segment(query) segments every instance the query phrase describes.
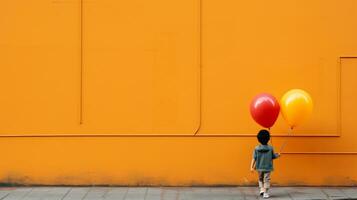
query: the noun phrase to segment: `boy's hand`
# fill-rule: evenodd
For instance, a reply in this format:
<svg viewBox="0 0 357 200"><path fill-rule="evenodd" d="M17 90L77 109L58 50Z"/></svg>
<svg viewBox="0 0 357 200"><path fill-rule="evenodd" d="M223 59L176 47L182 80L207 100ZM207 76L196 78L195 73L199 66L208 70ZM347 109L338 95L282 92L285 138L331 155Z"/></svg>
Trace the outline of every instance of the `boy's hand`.
<svg viewBox="0 0 357 200"><path fill-rule="evenodd" d="M255 169L251 167L250 169L251 173L253 173Z"/></svg>

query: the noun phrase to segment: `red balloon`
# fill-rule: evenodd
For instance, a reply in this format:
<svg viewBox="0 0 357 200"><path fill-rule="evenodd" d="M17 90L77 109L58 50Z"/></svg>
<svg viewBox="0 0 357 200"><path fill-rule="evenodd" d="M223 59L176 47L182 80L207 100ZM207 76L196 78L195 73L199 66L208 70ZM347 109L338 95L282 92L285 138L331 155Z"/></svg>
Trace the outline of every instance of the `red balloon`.
<svg viewBox="0 0 357 200"><path fill-rule="evenodd" d="M257 123L266 128L269 128L273 126L279 115L280 110L280 106L278 102L275 97L271 95L266 93L264 93L257 95L252 101L250 107L250 112L252 117Z"/></svg>

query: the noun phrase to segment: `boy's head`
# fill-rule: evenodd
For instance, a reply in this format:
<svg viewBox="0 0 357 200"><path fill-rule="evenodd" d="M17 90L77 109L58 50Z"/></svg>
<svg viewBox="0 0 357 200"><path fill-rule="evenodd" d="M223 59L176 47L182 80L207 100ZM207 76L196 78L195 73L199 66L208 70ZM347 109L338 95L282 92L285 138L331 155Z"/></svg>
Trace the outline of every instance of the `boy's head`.
<svg viewBox="0 0 357 200"><path fill-rule="evenodd" d="M257 135L257 138L259 142L263 145L267 145L270 139L270 134L268 130L264 130L264 128L262 131L261 129Z"/></svg>

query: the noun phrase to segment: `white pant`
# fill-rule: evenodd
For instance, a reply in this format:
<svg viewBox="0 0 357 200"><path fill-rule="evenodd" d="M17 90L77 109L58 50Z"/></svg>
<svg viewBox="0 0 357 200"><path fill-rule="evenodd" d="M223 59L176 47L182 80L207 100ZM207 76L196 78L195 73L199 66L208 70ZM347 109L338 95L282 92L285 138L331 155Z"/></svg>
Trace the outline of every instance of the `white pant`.
<svg viewBox="0 0 357 200"><path fill-rule="evenodd" d="M259 177L259 186L260 188L269 189L270 187L270 172L260 172L260 170L258 173Z"/></svg>

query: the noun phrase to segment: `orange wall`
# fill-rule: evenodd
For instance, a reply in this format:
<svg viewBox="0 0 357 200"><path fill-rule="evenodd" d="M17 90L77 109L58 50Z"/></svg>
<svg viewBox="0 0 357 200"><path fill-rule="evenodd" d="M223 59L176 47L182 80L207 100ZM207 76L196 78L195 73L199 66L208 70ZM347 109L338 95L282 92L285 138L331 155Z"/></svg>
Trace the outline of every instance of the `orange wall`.
<svg viewBox="0 0 357 200"><path fill-rule="evenodd" d="M276 163L273 182L282 185L355 185L357 181L357 136L353 126L357 121L355 103L357 99L357 27L357 2L353 0L279 1L272 2L223 0L218 2L209 0L151 1L138 0L128 1L104 0L67 0L49 1L5 0L0 8L0 70L0 148L2 155L0 166L0 182L26 184L66 184L75 185L104 184L127 185L220 185L255 184L256 175L249 172L249 164L252 150L256 144L255 134L260 129L249 116L248 105L253 96L261 92L269 92L280 98L284 92L292 88L303 88L311 94L315 105L314 113L307 122L295 130L292 136L286 137L287 127L281 117L272 131L274 146L278 149L284 140L288 140L284 155Z"/></svg>

